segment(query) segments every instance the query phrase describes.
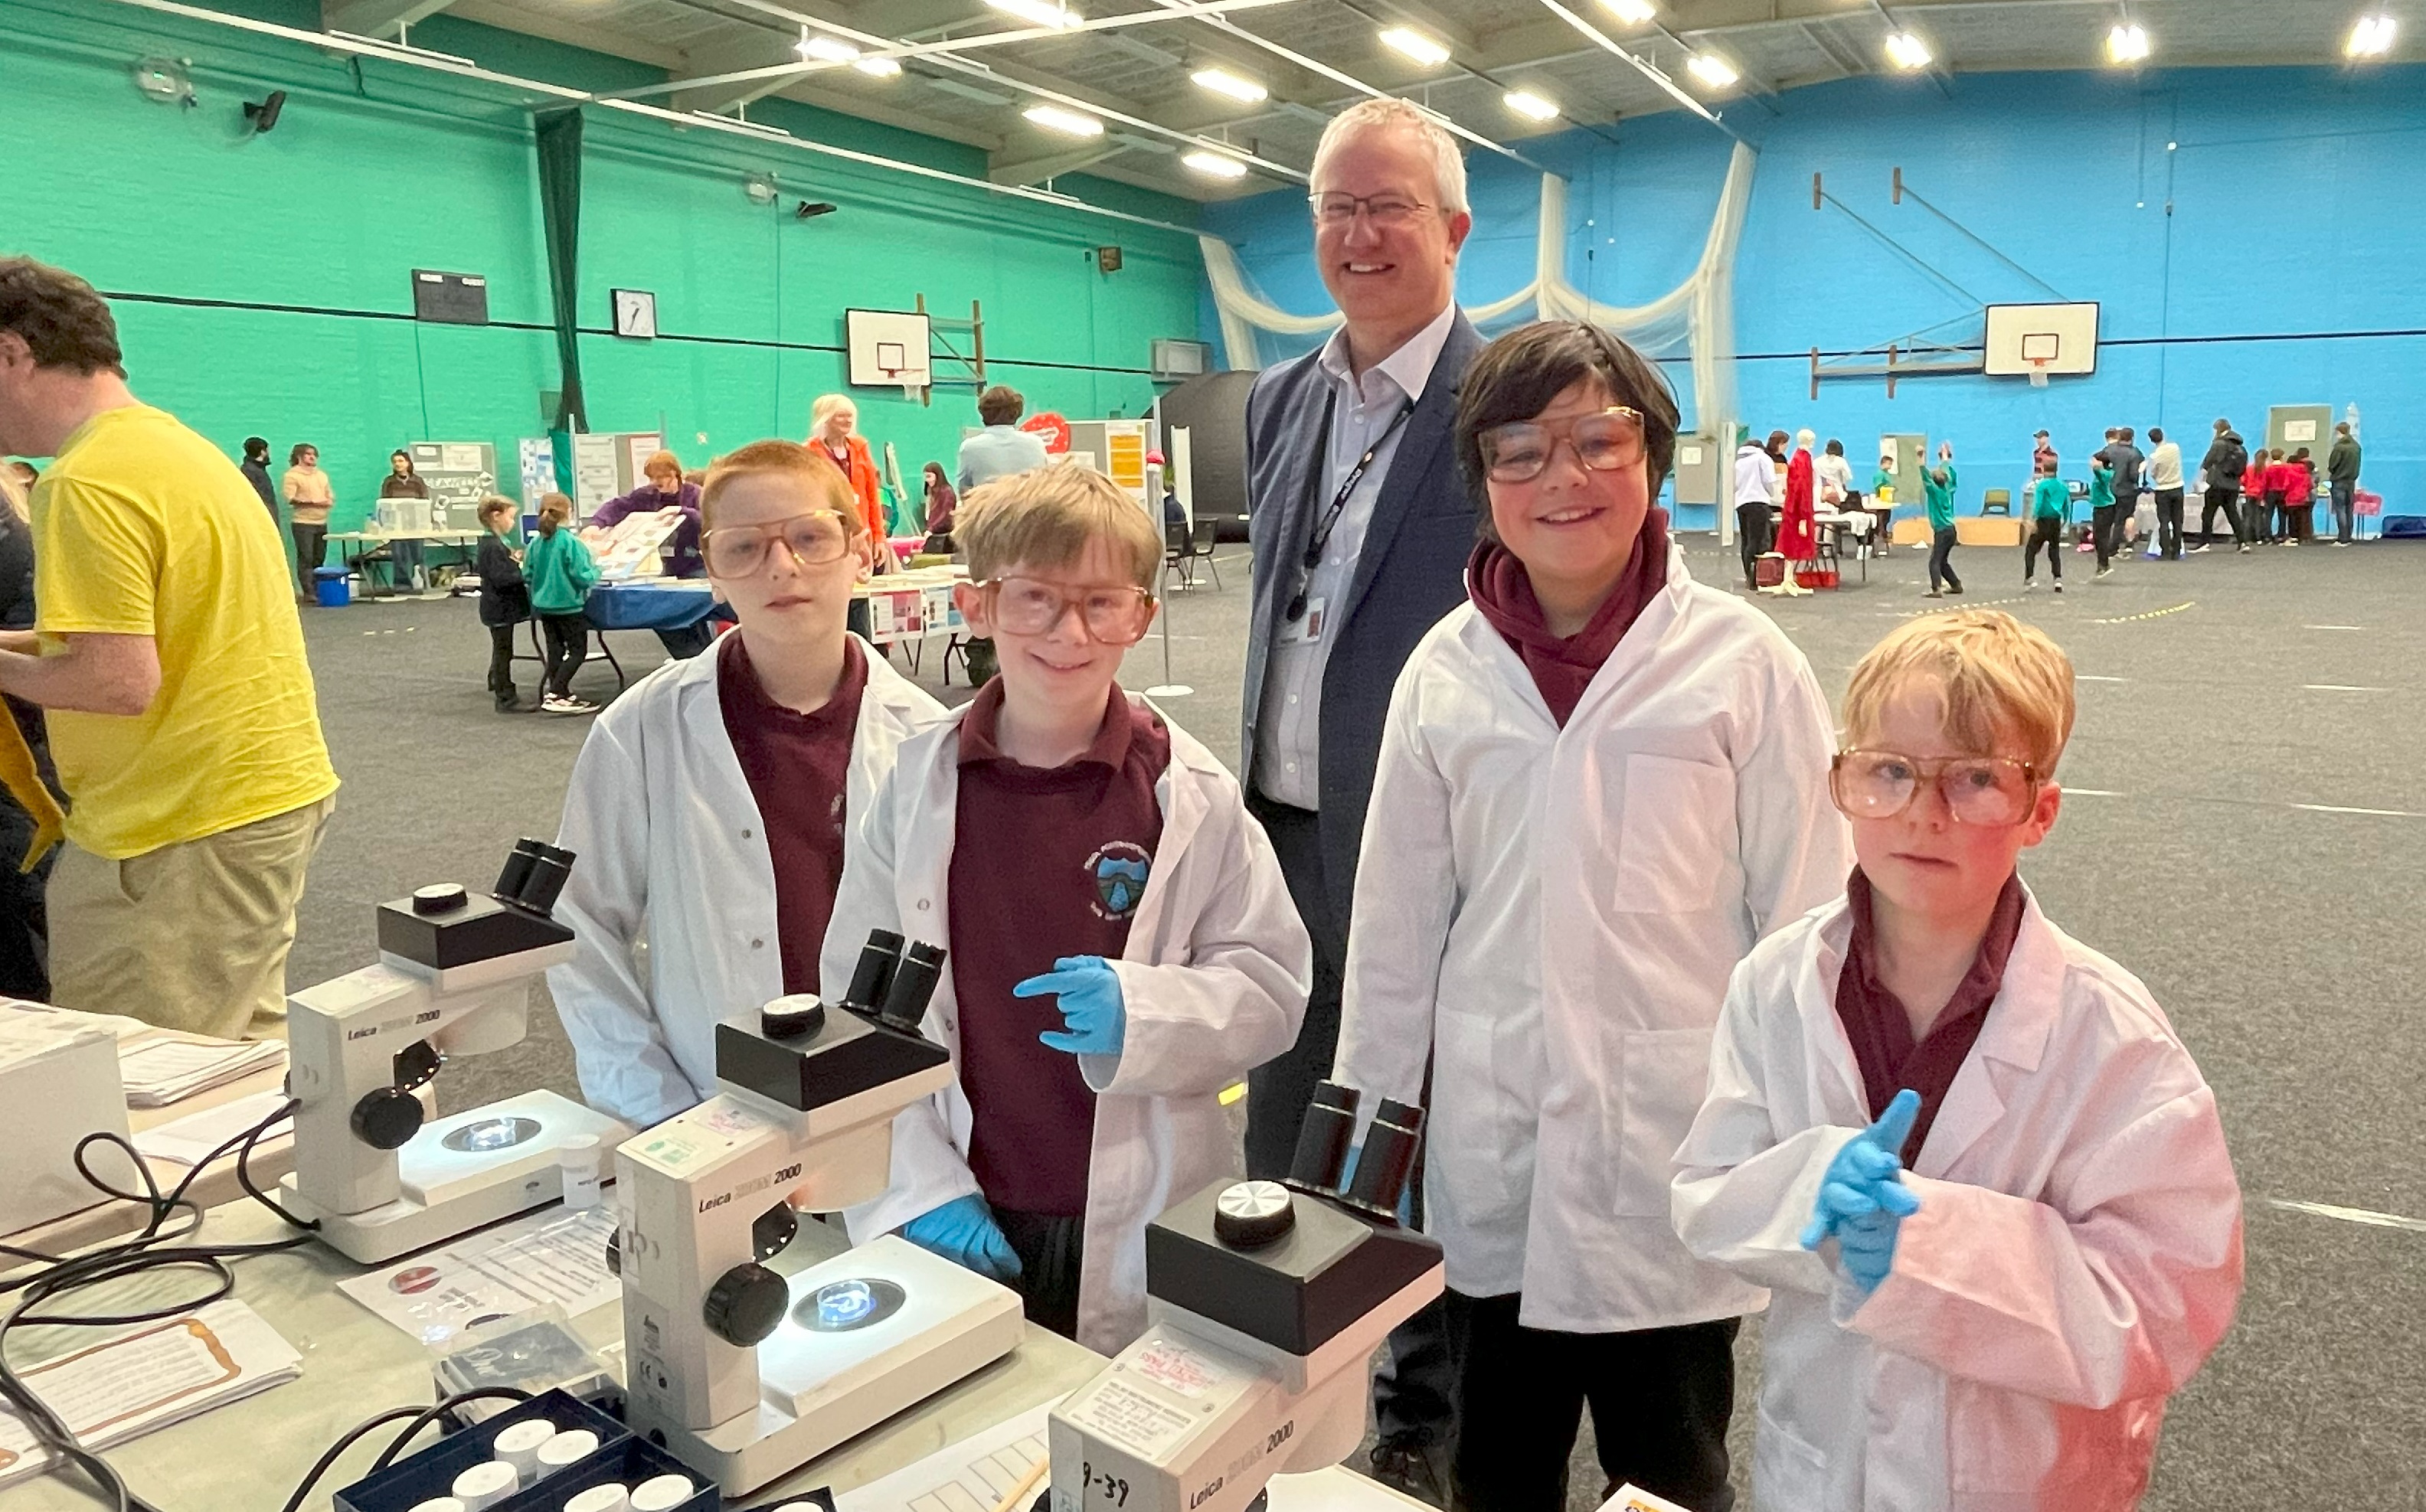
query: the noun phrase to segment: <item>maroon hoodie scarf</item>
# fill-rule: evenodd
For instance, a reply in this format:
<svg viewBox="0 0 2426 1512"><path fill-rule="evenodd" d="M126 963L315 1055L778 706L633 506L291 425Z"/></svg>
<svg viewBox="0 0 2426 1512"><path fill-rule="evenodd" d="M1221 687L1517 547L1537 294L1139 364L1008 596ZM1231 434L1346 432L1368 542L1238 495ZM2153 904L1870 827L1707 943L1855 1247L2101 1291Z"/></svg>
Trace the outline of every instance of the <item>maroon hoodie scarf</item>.
<svg viewBox="0 0 2426 1512"><path fill-rule="evenodd" d="M1496 540L1479 541L1465 572L1470 598L1482 616L1518 653L1559 726L1564 728L1592 680L1645 607L1665 586L1669 563L1668 515L1656 506L1647 512L1631 558L1613 591L1580 632L1563 639L1551 633L1522 562Z"/></svg>

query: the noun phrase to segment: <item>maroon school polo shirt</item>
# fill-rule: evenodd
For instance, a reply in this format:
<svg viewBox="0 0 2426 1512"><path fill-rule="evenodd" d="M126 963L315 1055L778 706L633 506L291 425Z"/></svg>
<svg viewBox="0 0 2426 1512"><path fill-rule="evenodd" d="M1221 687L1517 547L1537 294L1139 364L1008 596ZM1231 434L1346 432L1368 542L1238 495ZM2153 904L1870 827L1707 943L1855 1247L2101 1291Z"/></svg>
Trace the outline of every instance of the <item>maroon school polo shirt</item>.
<svg viewBox="0 0 2426 1512"><path fill-rule="evenodd" d="M1086 955L1119 958L1158 845L1163 819L1155 789L1170 760L1170 737L1159 718L1112 687L1093 745L1066 765L1047 770L1026 766L1002 754L995 739L1004 692L998 678L978 694L959 731L959 793L947 888L951 962L959 1010L960 1081L974 1115L968 1163L986 1198L999 1207L1028 1214L1076 1217L1084 1214L1095 1102L1074 1055L1041 1044L1039 1035L1065 1029L1057 996L1013 997L1014 984L1052 971L1057 957Z"/></svg>
<svg viewBox="0 0 2426 1512"><path fill-rule="evenodd" d="M2016 876L2007 878L1973 963L1923 1037L1916 1044L1906 1006L1877 979L1871 885L1857 867L1847 884L1852 925L1835 1005L1859 1064L1872 1119L1882 1116L1899 1090L1909 1086L1921 1096L1921 1107L1901 1155L1908 1166L1920 1150L1954 1078L1976 1043L2000 986L2024 912L2023 892Z"/></svg>
<svg viewBox="0 0 2426 1512"><path fill-rule="evenodd" d="M822 947L844 863L848 778L859 713L867 679L867 664L855 639L846 643L844 670L828 702L805 716L771 700L760 684L742 635L736 634L728 646L717 647L719 693L724 725L758 810L772 861L784 991L817 993Z"/></svg>

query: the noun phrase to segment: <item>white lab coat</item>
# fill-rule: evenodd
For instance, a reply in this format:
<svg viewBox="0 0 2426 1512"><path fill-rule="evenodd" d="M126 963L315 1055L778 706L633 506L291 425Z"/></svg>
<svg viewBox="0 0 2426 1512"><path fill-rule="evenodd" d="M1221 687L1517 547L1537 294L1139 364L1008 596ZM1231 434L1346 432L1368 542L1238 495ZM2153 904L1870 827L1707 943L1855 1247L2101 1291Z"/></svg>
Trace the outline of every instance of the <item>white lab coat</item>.
<svg viewBox="0 0 2426 1512"><path fill-rule="evenodd" d="M1767 940L1737 973L1712 1054L1709 1095L1679 1156L1673 1211L1691 1250L1774 1291L1767 1322L1754 1484L1757 1505L1772 1512L2115 1512L2136 1505L2152 1464L2166 1398L2196 1371L2230 1325L2242 1278L2240 1197L2211 1093L2163 1014L2136 978L2053 926L2031 898L1986 1022L1905 1178L1921 1205L1901 1226L1891 1274L1867 1300L1835 1269L1833 1243L1812 1253L1798 1245L1828 1164L1870 1118L1860 1072L1834 1004L1852 919L1841 900Z"/></svg>
<svg viewBox="0 0 2426 1512"><path fill-rule="evenodd" d="M1246 812L1238 783L1198 741L1167 720L1171 761L1156 790L1163 823L1151 874L1118 962L1126 1021L1119 1057L1079 1056L1081 1072L1096 1094L1078 1305L1078 1342L1108 1356L1124 1347L1145 1327L1144 1227L1167 1207L1219 1178L1242 1171L1242 1153L1218 1093L1294 1043L1310 987L1312 949L1267 837ZM869 812L863 845L848 863L824 949L822 973L829 997L844 993L870 928L892 928L911 940L948 943L947 883L955 837L962 709L903 745L895 771ZM965 1161L973 1118L958 1083L905 1111L895 1120L890 1187L879 1198L846 1214L853 1243L892 1231L948 1201L980 1190ZM958 1053L958 1005L948 958L922 1027L926 1035Z"/></svg>
<svg viewBox="0 0 2426 1512"><path fill-rule="evenodd" d="M586 1102L639 1129L653 1125L701 1102L716 1089L713 1026L719 1020L783 994L774 874L759 812L723 722L716 669L730 635L704 654L658 667L597 716L575 764L557 842L578 857L555 911L576 933L574 958L548 972L550 989L573 1047ZM847 780L846 865L857 847L859 827L905 735L943 716L943 706L863 643L868 668Z"/></svg>
<svg viewBox="0 0 2426 1512"><path fill-rule="evenodd" d="M1522 1293L1521 1323L1537 1328L1601 1332L1690 1324L1759 1310L1761 1291L1688 1255L1668 1222L1673 1153L1700 1103L1710 1039L1731 971L1761 935L1842 890L1852 852L1825 786L1832 743L1827 703L1802 653L1757 610L1692 581L1673 551L1666 583L1596 674L1561 731L1516 653L1470 603L1452 611L1418 644L1396 684L1363 843L1334 1079L1378 1096L1419 1102L1428 1057L1433 1068L1427 1133L1426 1226L1445 1246L1448 1285L1471 1296Z"/></svg>

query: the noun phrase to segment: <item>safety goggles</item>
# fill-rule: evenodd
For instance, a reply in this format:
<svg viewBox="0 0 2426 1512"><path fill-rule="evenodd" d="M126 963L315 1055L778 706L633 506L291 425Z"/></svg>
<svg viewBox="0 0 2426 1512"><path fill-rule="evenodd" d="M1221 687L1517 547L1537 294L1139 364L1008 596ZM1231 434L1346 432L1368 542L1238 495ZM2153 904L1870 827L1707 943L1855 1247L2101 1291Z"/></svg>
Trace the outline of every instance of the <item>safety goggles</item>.
<svg viewBox="0 0 2426 1512"><path fill-rule="evenodd" d="M1927 782L1933 782L1953 820L1962 824L1991 828L2020 824L2030 813L2040 781L2031 764L2002 757L1962 757L1925 761L1888 751L1854 748L1837 752L1832 763L1830 789L1836 805L1850 818L1890 819L1906 812Z"/></svg>
<svg viewBox="0 0 2426 1512"><path fill-rule="evenodd" d="M1479 440L1489 480L1501 483L1523 483L1537 477L1547 466L1560 441L1566 442L1583 467L1594 471L1618 471L1637 463L1644 455L1643 420L1640 412L1626 406L1614 406L1549 425L1535 421L1515 422L1488 427Z"/></svg>
<svg viewBox="0 0 2426 1512"><path fill-rule="evenodd" d="M759 571L774 542L781 540L799 567L812 567L832 563L850 553L851 536L844 518L831 509L821 509L761 524L713 528L702 535L702 552L706 569L714 576L730 579L746 577Z"/></svg>
<svg viewBox="0 0 2426 1512"><path fill-rule="evenodd" d="M988 596L990 614L998 629L1013 635L1030 635L1050 633L1075 608L1091 637L1101 644L1129 646L1142 638L1152 618L1155 597L1140 587L1129 586L1089 586L1069 587L1029 577L1011 575L984 581L977 586Z"/></svg>

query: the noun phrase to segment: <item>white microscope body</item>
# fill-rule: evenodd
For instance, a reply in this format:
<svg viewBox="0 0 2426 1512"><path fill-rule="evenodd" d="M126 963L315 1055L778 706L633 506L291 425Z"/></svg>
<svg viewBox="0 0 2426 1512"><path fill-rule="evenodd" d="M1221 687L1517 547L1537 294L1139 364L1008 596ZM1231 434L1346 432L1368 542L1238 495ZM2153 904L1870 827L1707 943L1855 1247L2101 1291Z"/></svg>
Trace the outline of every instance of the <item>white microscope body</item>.
<svg viewBox="0 0 2426 1512"><path fill-rule="evenodd" d="M1011 1351L1026 1330L1017 1295L895 1236L881 1237L785 1279L764 1265L794 1237L797 1211L833 1212L874 1198L888 1184L894 1116L952 1082L950 1054L917 1032L943 953L917 943L900 959L901 940L881 930L865 954L847 1005L824 1005L812 996L786 997L717 1026L718 1096L626 1141L617 1151L620 1266L623 1295L628 1422L736 1496L755 1489Z"/></svg>
<svg viewBox="0 0 2426 1512"><path fill-rule="evenodd" d="M1162 1213L1147 1229L1148 1327L1107 1370L1052 1409L1048 1429L1052 1512L1242 1512L1260 1497L1272 1474L1318 1471L1352 1454L1365 1434L1368 1357L1391 1330L1444 1290L1438 1242L1400 1227L1396 1216L1419 1138L1420 1110L1384 1100L1371 1126L1352 1186L1338 1189L1358 1094L1325 1083L1317 1092L1288 1182L1219 1182Z"/></svg>
<svg viewBox="0 0 2426 1512"><path fill-rule="evenodd" d="M573 860L571 853L524 839L509 857L493 893L479 897L454 884L428 887L377 909L380 962L289 996L290 1093L297 1101L294 1170L282 1180L283 1202L299 1216L318 1220L318 1237L357 1262L377 1264L557 1199L563 1191L558 1151L567 1140L589 1135L604 1150L630 1134L627 1126L551 1093L539 1091L427 1122L419 1090L448 1058L507 1048L526 1033L528 982L573 955L573 932L548 913Z"/></svg>

